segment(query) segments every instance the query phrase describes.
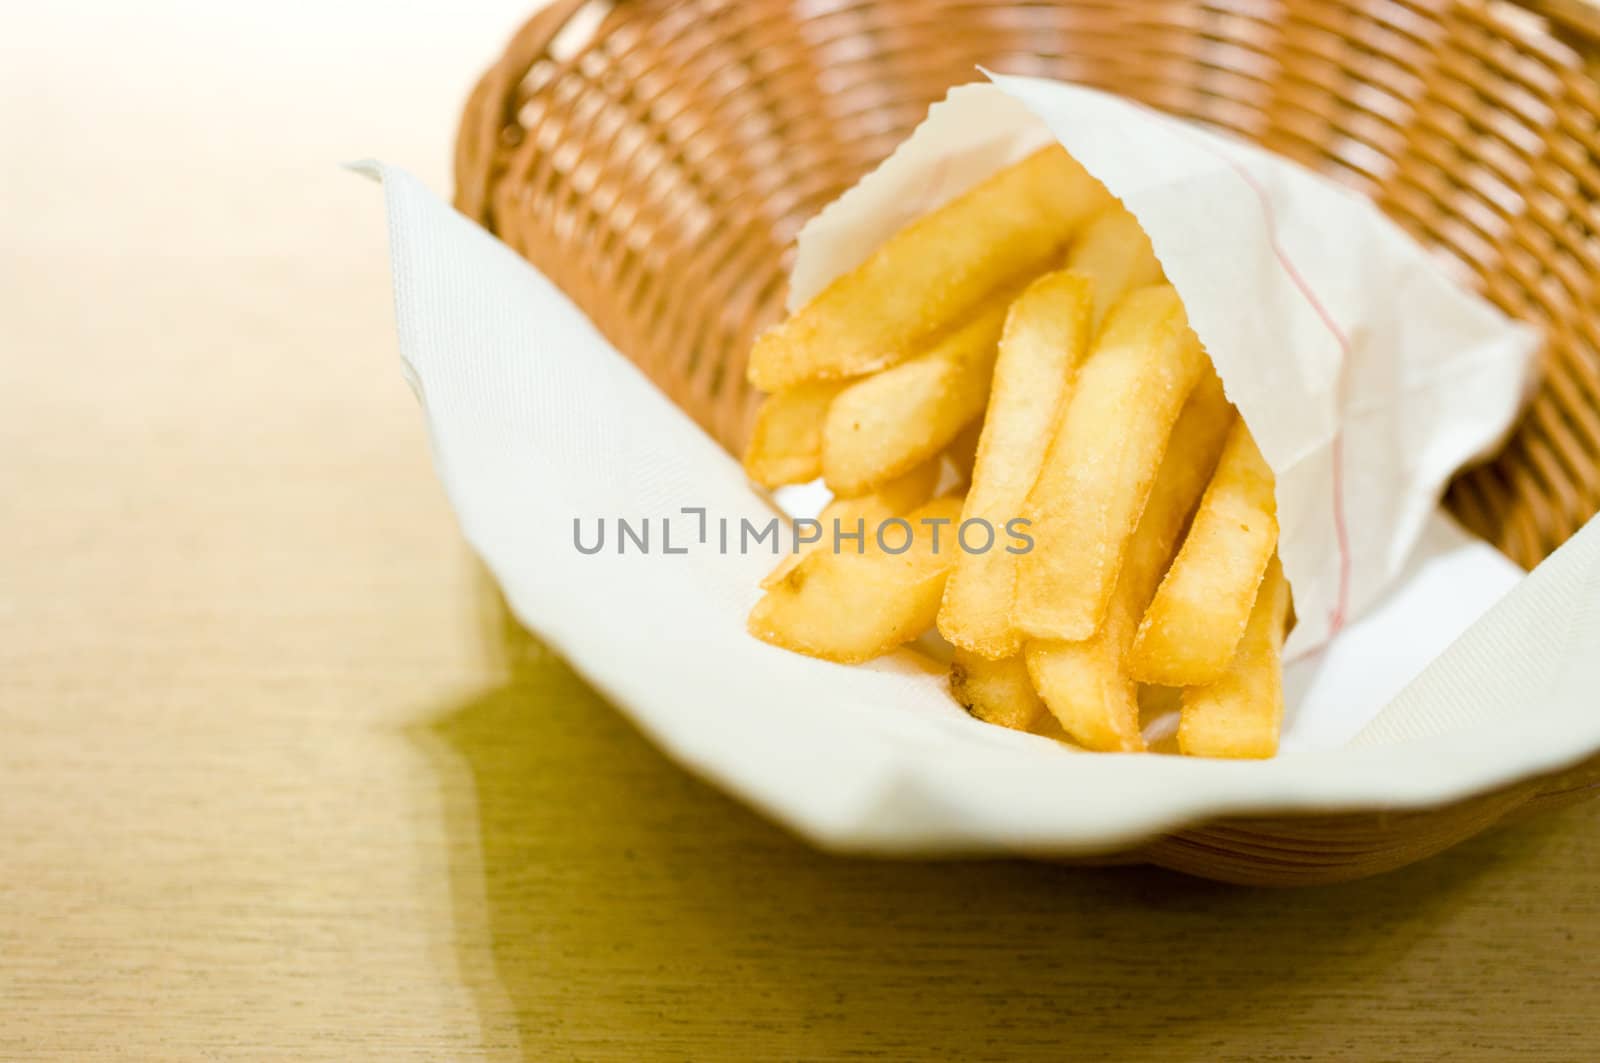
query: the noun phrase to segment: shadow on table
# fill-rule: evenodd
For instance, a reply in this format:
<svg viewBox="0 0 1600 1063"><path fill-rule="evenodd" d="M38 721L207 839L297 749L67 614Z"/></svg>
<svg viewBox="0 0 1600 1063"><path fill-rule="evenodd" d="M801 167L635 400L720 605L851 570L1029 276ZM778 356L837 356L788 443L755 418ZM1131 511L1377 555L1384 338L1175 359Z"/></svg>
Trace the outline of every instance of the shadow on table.
<svg viewBox="0 0 1600 1063"><path fill-rule="evenodd" d="M785 1058L865 1055L899 1059L1061 1057L1064 1050L1106 1059L1147 1059L1182 1047L1204 1059L1242 1034L1265 1047L1292 1016L1360 984L1372 988L1424 938L1478 871L1502 858L1493 834L1402 872L1338 887L1276 892L1222 886L1146 867L1083 869L1017 861L941 863L878 862L821 855L671 764L552 654L506 623L507 683L428 722L423 739L440 764L448 807L458 961L477 998L487 1043L522 1058Z"/></svg>

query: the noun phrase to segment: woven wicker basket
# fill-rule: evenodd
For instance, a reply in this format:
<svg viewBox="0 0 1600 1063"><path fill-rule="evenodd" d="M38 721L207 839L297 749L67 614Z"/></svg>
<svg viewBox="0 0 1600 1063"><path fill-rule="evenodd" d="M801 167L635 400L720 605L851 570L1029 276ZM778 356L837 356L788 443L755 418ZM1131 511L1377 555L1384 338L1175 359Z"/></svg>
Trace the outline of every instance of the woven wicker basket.
<svg viewBox="0 0 1600 1063"><path fill-rule="evenodd" d="M527 23L474 90L463 118L456 158L457 203L564 289L620 349L727 448L740 449L754 409L743 366L753 333L779 316L793 239L801 224L890 152L949 86L976 78L975 66L1092 84L1256 141L1366 194L1507 313L1544 328L1549 348L1542 389L1503 455L1456 480L1447 500L1458 517L1526 567L1537 563L1600 508L1600 234L1600 91L1585 52L1600 36L1600 19L1584 0L1073 0L1055 3L942 0L558 0ZM1124 857L1233 881L1292 885L1370 875L1435 853L1510 815L1571 801L1600 785L1600 757L1575 770L1430 811L1221 821L1161 839Z"/></svg>

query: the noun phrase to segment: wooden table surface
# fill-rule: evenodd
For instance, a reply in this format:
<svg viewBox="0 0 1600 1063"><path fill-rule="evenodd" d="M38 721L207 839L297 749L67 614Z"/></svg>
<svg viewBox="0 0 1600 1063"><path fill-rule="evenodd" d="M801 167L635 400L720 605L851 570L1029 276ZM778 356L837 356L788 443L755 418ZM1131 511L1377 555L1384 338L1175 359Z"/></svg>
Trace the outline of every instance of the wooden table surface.
<svg viewBox="0 0 1600 1063"><path fill-rule="evenodd" d="M1148 869L1080 870L1022 863L892 864L820 856L669 764L555 657L504 628L433 478L419 413L397 369L379 192L335 165L368 152L411 167L444 192L455 110L474 74L522 14L523 2L313 5L42 4L0 18L0 762L0 1059L575 1059L930 1058L1593 1059L1600 1030L1600 801L1488 835L1419 867L1349 886L1277 893L1223 887Z"/></svg>

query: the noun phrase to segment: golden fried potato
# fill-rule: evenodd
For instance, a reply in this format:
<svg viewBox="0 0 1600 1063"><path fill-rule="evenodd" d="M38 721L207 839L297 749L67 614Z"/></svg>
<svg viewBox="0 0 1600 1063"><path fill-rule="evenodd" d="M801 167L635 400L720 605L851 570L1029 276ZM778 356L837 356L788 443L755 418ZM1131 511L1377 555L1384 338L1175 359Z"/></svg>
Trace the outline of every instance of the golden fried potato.
<svg viewBox="0 0 1600 1063"><path fill-rule="evenodd" d="M848 385L833 400L824 423L822 439L822 472L828 487L841 497L861 494L943 451L965 426L984 413L999 339L1012 293L1007 292L990 299L973 319L946 335L926 354Z"/></svg>
<svg viewBox="0 0 1600 1063"><path fill-rule="evenodd" d="M1094 303L1090 335L1098 330L1111 308L1129 291L1160 282L1163 275L1148 238L1133 215L1120 205L1115 204L1104 209L1087 221L1070 246L1066 267L1094 281Z"/></svg>
<svg viewBox="0 0 1600 1063"><path fill-rule="evenodd" d="M874 528L868 528L865 552L817 550L809 554L755 604L747 621L748 630L758 638L785 649L842 663L859 663L887 653L920 635L933 625L948 572L959 550L953 534L963 500L948 497L933 500L899 519L905 527L890 521L880 545Z"/></svg>
<svg viewBox="0 0 1600 1063"><path fill-rule="evenodd" d="M1130 672L1142 682L1173 686L1200 686L1216 681L1226 670L1245 629L1263 575L1277 545L1277 528L1273 474L1242 421L1236 419L1218 465L1180 550L1145 613L1129 659Z"/></svg>
<svg viewBox="0 0 1600 1063"><path fill-rule="evenodd" d="M853 498L833 499L818 513L817 520L822 529L820 538L814 542L801 544L781 561L761 582L762 589L770 589L782 581L809 553L825 543L834 543L835 521L844 532L853 532L860 527L869 532L880 522L891 517L903 516L929 500L936 488L942 471L939 459L935 458L921 464L902 476L886 482L874 492Z"/></svg>
<svg viewBox="0 0 1600 1063"><path fill-rule="evenodd" d="M952 695L973 716L983 721L1017 730L1031 730L1049 713L1032 686L1024 660L1019 656L993 660L957 647L952 660L950 683Z"/></svg>
<svg viewBox="0 0 1600 1063"><path fill-rule="evenodd" d="M1204 490L1235 417L1215 374L1208 369L1186 404L1172 432L1168 448L1121 569L1104 624L1089 639L1078 641L1040 640L1028 643L1024 654L1032 681L1052 714L1073 741L1092 750L1142 751L1137 688L1123 664L1139 619L1173 555L1184 526Z"/></svg>
<svg viewBox="0 0 1600 1063"><path fill-rule="evenodd" d="M837 278L794 315L758 336L749 360L748 380L762 391L778 392L809 380L844 378L881 370L927 351L933 338L967 318L978 305L997 290L1018 285L1056 262L1082 218L1112 201L1109 193L1058 145L1052 145L986 179L966 193L903 228L854 269Z"/></svg>
<svg viewBox="0 0 1600 1063"><path fill-rule="evenodd" d="M822 429L828 407L846 384L841 381L826 381L802 384L766 398L758 411L751 438L744 457L744 466L750 478L767 487L809 482L821 476Z"/></svg>
<svg viewBox="0 0 1600 1063"><path fill-rule="evenodd" d="M1165 284L1135 290L1115 307L1079 374L1023 513L1035 544L1019 561L1012 621L1027 637L1075 641L1089 638L1103 622L1126 551L1159 469L1175 420L1208 363L1175 291Z"/></svg>
<svg viewBox="0 0 1600 1063"><path fill-rule="evenodd" d="M1042 462L1054 423L1075 369L1088 346L1093 284L1078 274L1060 271L1036 279L1013 303L1006 318L963 520L984 520L997 530L1019 515ZM953 644L994 660L1019 654L1023 642L1010 620L1018 557L998 542L988 551L961 555L948 583L938 620L940 633Z"/></svg>
<svg viewBox="0 0 1600 1063"><path fill-rule="evenodd" d="M1269 758L1277 751L1284 705L1283 698L1281 652L1290 595L1279 561L1274 555L1263 578L1245 632L1223 677L1208 686L1184 688L1178 736L1179 750L1186 755L1233 758Z"/></svg>

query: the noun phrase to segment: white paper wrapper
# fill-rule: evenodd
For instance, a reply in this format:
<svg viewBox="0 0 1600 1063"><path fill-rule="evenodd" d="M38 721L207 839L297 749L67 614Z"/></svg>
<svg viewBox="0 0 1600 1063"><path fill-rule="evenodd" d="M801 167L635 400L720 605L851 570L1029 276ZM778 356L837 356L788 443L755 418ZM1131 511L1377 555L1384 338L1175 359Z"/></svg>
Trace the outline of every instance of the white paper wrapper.
<svg viewBox="0 0 1600 1063"><path fill-rule="evenodd" d="M841 667L780 651L746 635L743 621L771 555L718 551L718 521L765 523L772 511L738 466L614 351L561 293L497 241L440 203L403 172L368 166L387 186L401 355L428 418L438 471L468 539L497 577L514 612L677 759L820 844L853 851L1078 853L1109 850L1218 814L1428 806L1569 764L1600 748L1600 722L1591 694L1600 678L1600 526L1592 523L1529 578L1433 515L1434 494L1449 468L1495 439L1512 413L1526 376L1527 336L1441 281L1410 246L1353 200L1274 160L1232 145L1202 149L1240 153L1220 169L1174 147L1170 158L1150 146L1147 112L1049 82L1003 79L1068 145L1138 213L1228 384L1284 483L1285 559L1299 600L1335 605L1340 555L1325 522L1332 514L1328 466L1342 439L1349 627L1291 668L1283 755L1265 763L1082 753L970 720L946 694L943 667L909 650L864 667ZM995 109L982 114L987 143L951 154L920 207L934 205L1029 146ZM809 228L795 284L804 293L882 236L838 224L845 202ZM578 552L573 524L622 517L654 521L653 553ZM1294 281L1285 281L1273 243L1301 263L1325 310L1346 329L1349 359ZM1204 195L1211 208L1235 211L1234 224L1178 225ZM684 507L704 507L711 526L705 543ZM892 179L903 153L857 191ZM661 520L682 554L661 553ZM1266 208L1251 186L1265 190L1275 230L1266 241Z"/></svg>

